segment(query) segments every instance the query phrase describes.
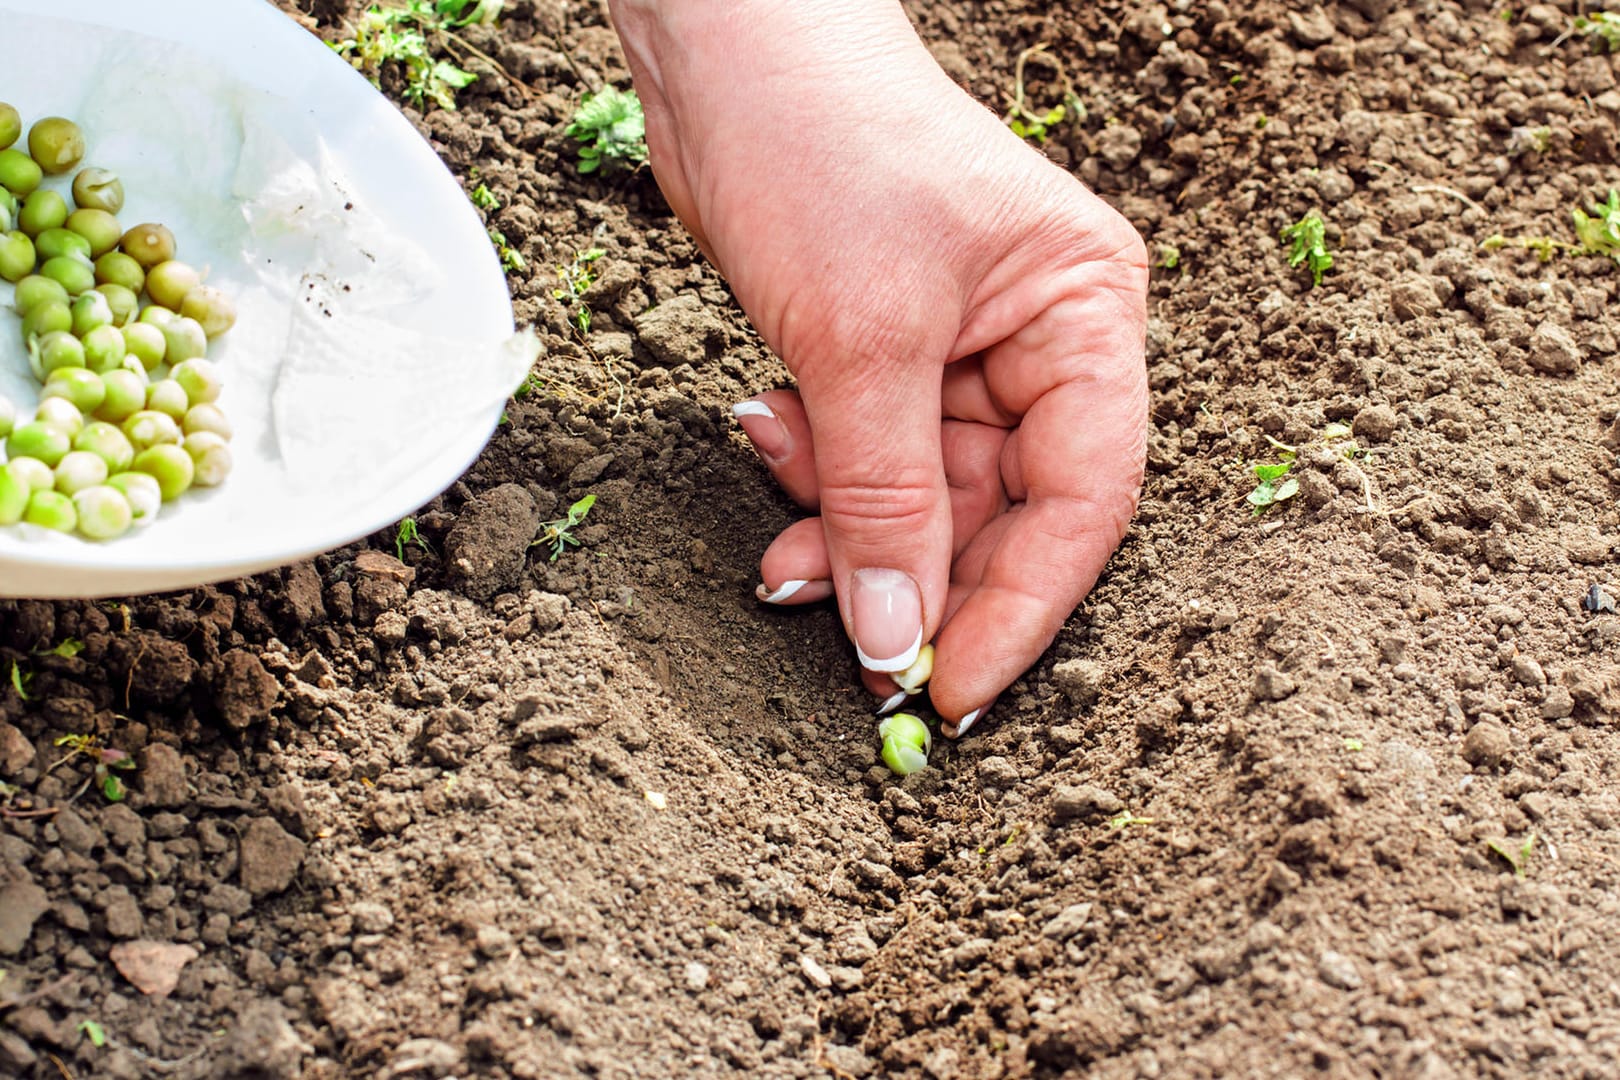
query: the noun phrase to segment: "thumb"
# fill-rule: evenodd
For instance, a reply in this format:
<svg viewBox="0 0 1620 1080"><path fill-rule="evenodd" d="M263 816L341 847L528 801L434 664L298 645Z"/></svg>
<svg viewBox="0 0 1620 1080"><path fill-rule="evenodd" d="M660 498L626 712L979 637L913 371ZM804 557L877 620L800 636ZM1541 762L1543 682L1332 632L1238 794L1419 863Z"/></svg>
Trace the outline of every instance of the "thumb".
<svg viewBox="0 0 1620 1080"><path fill-rule="evenodd" d="M914 355L902 361L890 357L865 364L845 357L832 366L802 365L799 372L800 392L814 437L821 513L831 569L844 624L864 668L879 672L899 672L908 667L942 622L948 590L951 532L949 495L942 465L940 437L941 364Z"/></svg>

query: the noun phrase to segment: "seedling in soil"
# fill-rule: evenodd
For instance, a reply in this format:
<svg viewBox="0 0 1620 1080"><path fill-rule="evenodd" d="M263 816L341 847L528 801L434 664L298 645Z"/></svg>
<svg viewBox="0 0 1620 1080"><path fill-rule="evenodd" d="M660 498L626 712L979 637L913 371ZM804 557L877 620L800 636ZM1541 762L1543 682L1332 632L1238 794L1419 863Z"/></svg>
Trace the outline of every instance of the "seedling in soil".
<svg viewBox="0 0 1620 1080"><path fill-rule="evenodd" d="M135 769L134 759L123 750L105 746L97 735L68 734L55 740L54 746L66 748L68 753L49 767L53 769L81 757L91 759L94 763L91 776L68 800L71 804L93 782L109 802L119 802L125 798L126 792L123 782L113 772Z"/></svg>
<svg viewBox="0 0 1620 1080"><path fill-rule="evenodd" d="M500 4L423 0L411 0L402 8L371 6L361 15L350 36L331 43L332 49L378 86L383 65L393 63L403 68L405 79L404 98L423 109L429 100L446 110L456 110L455 92L474 82L478 76L431 54L424 30L448 31L472 21L494 21L490 11L499 12Z"/></svg>
<svg viewBox="0 0 1620 1080"><path fill-rule="evenodd" d="M569 266L557 266L557 275L560 285L553 292L553 297L568 307L572 307L571 320L581 333L588 333L591 322L591 311L583 301L583 295L595 281L593 264L606 253L602 248L592 248L582 252L577 252Z"/></svg>
<svg viewBox="0 0 1620 1080"><path fill-rule="evenodd" d="M1620 50L1620 13L1604 11L1576 17L1574 21L1574 32L1585 36L1595 44L1602 44L1610 54Z"/></svg>
<svg viewBox="0 0 1620 1080"><path fill-rule="evenodd" d="M642 106L635 90L621 91L610 85L583 100L564 133L580 142L578 172L583 175L616 168L633 169L646 161L645 120Z"/></svg>
<svg viewBox="0 0 1620 1080"><path fill-rule="evenodd" d="M1166 270L1177 270L1181 265L1181 253L1178 246L1167 244L1161 244L1158 248L1156 262L1157 267Z"/></svg>
<svg viewBox="0 0 1620 1080"><path fill-rule="evenodd" d="M1487 842L1488 849L1510 865L1516 877L1527 877L1529 863L1536 841L1536 835L1533 831L1516 851L1508 845L1506 841L1493 839Z"/></svg>
<svg viewBox="0 0 1620 1080"><path fill-rule="evenodd" d="M510 246L505 236L501 231L492 227L488 229L488 234L499 256L503 269L509 272L521 273L527 270L527 261L517 250Z"/></svg>
<svg viewBox="0 0 1620 1080"><path fill-rule="evenodd" d="M39 651L35 655L48 655L66 658L76 657L85 647L83 642L73 637L68 637L53 648Z"/></svg>
<svg viewBox="0 0 1620 1080"><path fill-rule="evenodd" d="M1252 516L1258 517L1298 493L1298 479L1288 475L1292 465L1292 460L1273 464L1258 463L1251 467L1257 479L1256 487L1247 495L1246 500L1250 506Z"/></svg>
<svg viewBox="0 0 1620 1080"><path fill-rule="evenodd" d="M470 200L475 207L489 212L493 212L500 209L501 203L485 184L481 183L471 192Z"/></svg>
<svg viewBox="0 0 1620 1080"><path fill-rule="evenodd" d="M1327 249L1325 235L1325 223L1321 217L1313 213L1282 229L1279 237L1283 243L1292 245L1288 258L1290 267L1297 267L1303 263L1307 265L1313 277L1313 287L1320 286L1324 273L1334 265L1334 259Z"/></svg>
<svg viewBox="0 0 1620 1080"><path fill-rule="evenodd" d="M1591 216L1576 208L1571 212L1582 253L1608 256L1620 263L1620 190L1611 189L1606 202L1593 204ZM1616 33L1620 35L1620 16L1615 16Z"/></svg>
<svg viewBox="0 0 1620 1080"><path fill-rule="evenodd" d="M106 1045L107 1039L104 1029L99 1023L93 1020L85 1020L77 1025L76 1030L84 1034L95 1048L101 1048Z"/></svg>
<svg viewBox="0 0 1620 1080"><path fill-rule="evenodd" d="M21 700L25 702L31 700L27 688L32 682L32 672L25 670L19 662L14 660L11 665L10 674L11 684Z"/></svg>
<svg viewBox="0 0 1620 1080"><path fill-rule="evenodd" d="M421 536L414 516L408 516L399 522L396 531L395 542L397 558L403 563L406 549L412 547L431 553L433 549L426 539Z"/></svg>
<svg viewBox="0 0 1620 1080"><path fill-rule="evenodd" d="M570 531L581 524L594 504L596 498L594 494L588 494L571 505L565 518L544 523L539 537L530 543L530 547L549 545L551 549L550 561L555 562L568 546L578 547L581 543Z"/></svg>
<svg viewBox="0 0 1620 1080"><path fill-rule="evenodd" d="M1157 823L1155 818L1137 816L1128 811L1121 811L1108 821L1109 828L1116 831L1132 825L1145 825Z"/></svg>
<svg viewBox="0 0 1620 1080"><path fill-rule="evenodd" d="M1071 116L1078 122L1084 122L1087 114L1083 104L1075 93L1060 61L1045 52L1047 44L1041 43L1021 52L1016 61L1013 93L1009 99L1009 109L1003 120L1019 138L1031 139L1038 143L1045 143L1051 130ZM1033 110L1026 104L1025 73L1026 64L1032 58L1045 62L1053 68L1062 87L1061 101L1044 112Z"/></svg>

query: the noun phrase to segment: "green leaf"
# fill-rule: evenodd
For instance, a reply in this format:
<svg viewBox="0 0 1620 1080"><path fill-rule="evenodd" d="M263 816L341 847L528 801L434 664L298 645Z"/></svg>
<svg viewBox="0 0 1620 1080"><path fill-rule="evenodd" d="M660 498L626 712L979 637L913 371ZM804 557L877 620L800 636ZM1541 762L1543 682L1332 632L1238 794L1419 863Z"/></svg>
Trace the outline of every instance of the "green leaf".
<svg viewBox="0 0 1620 1080"><path fill-rule="evenodd" d="M11 666L10 679L13 687L21 700L26 701L32 700L26 690L26 684L31 678L23 672L18 662L13 661Z"/></svg>
<svg viewBox="0 0 1620 1080"><path fill-rule="evenodd" d="M1291 466L1285 462L1280 464L1257 464L1253 466L1253 470L1258 479L1264 482L1274 481L1286 475Z"/></svg>
<svg viewBox="0 0 1620 1080"><path fill-rule="evenodd" d="M78 1024L76 1030L85 1034L94 1047L101 1048L107 1043L105 1032L101 1025L93 1020L86 1020Z"/></svg>
<svg viewBox="0 0 1620 1080"><path fill-rule="evenodd" d="M121 802L125 797L126 793L124 785L117 776L107 775L101 779L101 789L105 798L111 802Z"/></svg>
<svg viewBox="0 0 1620 1080"><path fill-rule="evenodd" d="M1273 501L1278 502L1286 500L1297 494L1299 483L1296 477L1288 477L1277 487L1273 496Z"/></svg>

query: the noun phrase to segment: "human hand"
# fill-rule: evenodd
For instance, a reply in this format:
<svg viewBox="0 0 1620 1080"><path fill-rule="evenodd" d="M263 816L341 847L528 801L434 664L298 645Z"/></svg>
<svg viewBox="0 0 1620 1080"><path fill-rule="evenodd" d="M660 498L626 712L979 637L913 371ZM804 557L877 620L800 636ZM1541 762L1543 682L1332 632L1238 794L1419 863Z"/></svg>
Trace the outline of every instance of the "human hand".
<svg viewBox="0 0 1620 1080"><path fill-rule="evenodd" d="M937 646L930 697L949 734L961 734L1042 653L1100 573L1134 511L1144 465L1146 390L1143 348L1147 270L1143 243L1124 219L1015 136L944 76L891 0L847 0L808 6L786 0L617 0L613 9L645 109L653 168L668 201L724 275L756 328L798 379L798 392L772 391L738 407L739 421L779 483L799 504L818 514L784 529L762 557L762 600L801 604L835 595L871 691L887 699L922 641Z"/></svg>

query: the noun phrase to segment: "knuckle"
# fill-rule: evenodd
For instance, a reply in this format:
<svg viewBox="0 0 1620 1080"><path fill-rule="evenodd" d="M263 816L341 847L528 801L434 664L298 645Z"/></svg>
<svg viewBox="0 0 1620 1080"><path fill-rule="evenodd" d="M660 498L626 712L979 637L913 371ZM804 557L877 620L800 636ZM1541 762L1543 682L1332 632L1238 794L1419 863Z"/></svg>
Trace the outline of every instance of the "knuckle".
<svg viewBox="0 0 1620 1080"><path fill-rule="evenodd" d="M880 527L887 531L921 529L931 518L939 504L940 493L936 484L919 481L906 481L878 483L851 479L822 484L821 514L832 528L843 530L863 527Z"/></svg>

